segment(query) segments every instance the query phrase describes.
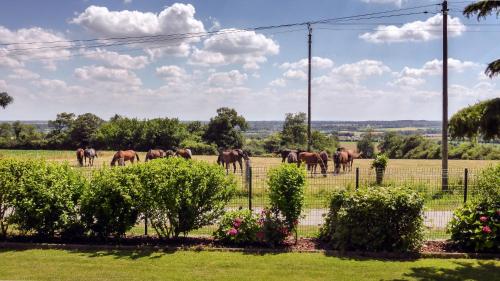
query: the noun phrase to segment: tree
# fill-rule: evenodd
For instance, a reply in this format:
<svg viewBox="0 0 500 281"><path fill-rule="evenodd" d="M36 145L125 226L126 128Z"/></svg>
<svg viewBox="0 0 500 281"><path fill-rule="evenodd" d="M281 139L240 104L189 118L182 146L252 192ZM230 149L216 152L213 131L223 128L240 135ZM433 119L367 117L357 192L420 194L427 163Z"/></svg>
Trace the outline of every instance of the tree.
<svg viewBox="0 0 500 281"><path fill-rule="evenodd" d="M91 144L98 129L104 121L97 116L91 113L84 113L86 114L79 115L74 121L70 130L70 134L71 140L74 145L81 146L87 146Z"/></svg>
<svg viewBox="0 0 500 281"><path fill-rule="evenodd" d="M73 113L68 113L65 112L57 114L56 119L57 120L51 120L48 122L48 126L52 129L53 134L59 134L62 132L70 129L75 119L75 114Z"/></svg>
<svg viewBox="0 0 500 281"><path fill-rule="evenodd" d="M493 13L493 11L496 11L497 18L500 14L500 1L495 1L488 0L484 1L479 1L475 3L467 5L462 13L469 18L477 14L478 22L481 18L485 18ZM484 73L491 78L495 76L500 74L500 59L498 59L490 63L489 63Z"/></svg>
<svg viewBox="0 0 500 281"><path fill-rule="evenodd" d="M402 157L401 152L401 147L403 143L403 138L401 135L394 132L386 132L383 136L381 141L378 146L378 148L380 152L385 154L390 158L400 158Z"/></svg>
<svg viewBox="0 0 500 281"><path fill-rule="evenodd" d="M335 152L337 147L338 147L338 139L334 136L325 134L317 130L313 130L311 134L311 145L313 150L316 151L327 151L328 154L331 154Z"/></svg>
<svg viewBox="0 0 500 281"><path fill-rule="evenodd" d="M500 98L497 98L489 100L483 101L468 107L462 109L452 116L449 123L449 128L451 137L456 138L466 138L473 140L480 136L486 140L499 139L500 137Z"/></svg>
<svg viewBox="0 0 500 281"><path fill-rule="evenodd" d="M12 103L14 99L9 94L5 92L1 92L0 95L0 106L5 109L8 105Z"/></svg>
<svg viewBox="0 0 500 281"><path fill-rule="evenodd" d="M375 147L373 143L374 141L372 133L369 131L361 137L361 138L357 143L357 147L358 151L364 155L364 157L369 158L373 158L375 150Z"/></svg>
<svg viewBox="0 0 500 281"><path fill-rule="evenodd" d="M306 119L307 115L302 112L295 114L291 113L287 113L283 127L282 134L281 132L283 145L288 146L304 146L307 142L307 130Z"/></svg>
<svg viewBox="0 0 500 281"><path fill-rule="evenodd" d="M225 107L217 109L217 116L211 118L206 131L203 136L203 139L209 143L215 143L218 147L231 148L241 148L243 145L243 136L242 131L247 130L248 124L243 116L238 115L234 109Z"/></svg>

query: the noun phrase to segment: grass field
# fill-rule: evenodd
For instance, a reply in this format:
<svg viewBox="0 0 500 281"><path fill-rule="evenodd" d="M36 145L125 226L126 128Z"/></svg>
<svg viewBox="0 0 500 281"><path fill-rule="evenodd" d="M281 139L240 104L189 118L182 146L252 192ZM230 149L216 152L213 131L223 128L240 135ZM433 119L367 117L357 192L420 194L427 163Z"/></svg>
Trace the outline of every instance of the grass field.
<svg viewBox="0 0 500 281"><path fill-rule="evenodd" d="M183 251L163 253L157 252L105 251L100 252L90 251L42 250L0 250L0 280L112 280L280 280L442 280L446 281L465 280L491 281L500 276L500 261L488 260L436 259L424 259L409 261L376 260L329 257L322 254L294 253L278 254L258 254L219 252L202 252Z"/></svg>

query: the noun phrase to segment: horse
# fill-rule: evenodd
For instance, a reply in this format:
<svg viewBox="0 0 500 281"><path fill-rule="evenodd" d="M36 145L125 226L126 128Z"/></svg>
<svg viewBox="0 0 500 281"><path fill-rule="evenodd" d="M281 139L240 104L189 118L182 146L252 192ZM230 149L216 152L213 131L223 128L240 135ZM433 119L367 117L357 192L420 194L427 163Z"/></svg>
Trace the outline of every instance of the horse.
<svg viewBox="0 0 500 281"><path fill-rule="evenodd" d="M283 149L277 152L277 154L281 156L282 160L282 164L283 163L287 160L288 155L292 152L294 152L293 150L287 149Z"/></svg>
<svg viewBox="0 0 500 281"><path fill-rule="evenodd" d="M81 167L83 166L84 156L84 149L80 148L79 147L76 151L76 155L77 159L78 162Z"/></svg>
<svg viewBox="0 0 500 281"><path fill-rule="evenodd" d="M301 162L305 162L307 166L307 169L311 171L311 173L316 173L316 169L318 164L319 164L321 169L321 173L325 176L326 176L326 172L325 165L322 159L319 154L320 153L308 152L300 152L298 156L298 164L297 164L300 168Z"/></svg>
<svg viewBox="0 0 500 281"><path fill-rule="evenodd" d="M84 150L84 154L85 166L88 158L89 166L93 166L94 160L94 158L98 157L96 152L95 149L91 148L87 148Z"/></svg>
<svg viewBox="0 0 500 281"><path fill-rule="evenodd" d="M287 156L287 163L298 163L298 158L297 153L292 151L293 152L290 152Z"/></svg>
<svg viewBox="0 0 500 281"><path fill-rule="evenodd" d="M115 166L116 161L118 161L118 165L121 166L125 166L125 161L129 161L133 164L135 159L135 157L139 163L140 160L138 155L135 151L131 150L124 150L126 151L120 150L115 153L111 162L111 166Z"/></svg>
<svg viewBox="0 0 500 281"><path fill-rule="evenodd" d="M165 151L165 156L166 158L173 157L175 156L175 152L172 150L169 150Z"/></svg>
<svg viewBox="0 0 500 281"><path fill-rule="evenodd" d="M164 150L160 149L150 149L147 153L145 157L145 162L147 162L150 160L156 159L158 158L162 158L166 157L166 154Z"/></svg>
<svg viewBox="0 0 500 281"><path fill-rule="evenodd" d="M349 156L347 152L343 150L339 150L339 149L333 154L334 166L334 173L339 174L340 172L340 167L342 164L343 172L345 172L346 168L349 164Z"/></svg>
<svg viewBox="0 0 500 281"><path fill-rule="evenodd" d="M190 149L176 149L175 154L173 155L183 157L185 159L191 159L192 157L192 153Z"/></svg>
<svg viewBox="0 0 500 281"><path fill-rule="evenodd" d="M325 166L325 170L328 171L328 159L329 161L328 153L325 151L321 151L319 154L319 155L323 162Z"/></svg>
<svg viewBox="0 0 500 281"><path fill-rule="evenodd" d="M357 159L361 157L362 153L363 152L357 153L352 150L346 150L346 151L348 154L348 165L349 171L352 171L353 161L355 159Z"/></svg>
<svg viewBox="0 0 500 281"><path fill-rule="evenodd" d="M236 162L238 162L240 167L240 170L243 171L243 167L242 160L243 158L246 162L250 160L247 153L241 149L232 149L230 150L219 150L219 155L217 161L218 165L225 165L227 175L229 172L229 166L232 162L234 170L234 173L236 173Z"/></svg>

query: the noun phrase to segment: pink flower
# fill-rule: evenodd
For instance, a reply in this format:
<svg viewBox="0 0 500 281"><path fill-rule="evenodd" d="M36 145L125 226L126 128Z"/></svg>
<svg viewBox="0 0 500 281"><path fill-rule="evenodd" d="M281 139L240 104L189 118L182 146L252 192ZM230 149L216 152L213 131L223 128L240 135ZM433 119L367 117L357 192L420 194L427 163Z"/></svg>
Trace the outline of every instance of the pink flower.
<svg viewBox="0 0 500 281"><path fill-rule="evenodd" d="M235 228L239 228L242 222L242 219L238 218L237 218L233 221L233 225Z"/></svg>
<svg viewBox="0 0 500 281"><path fill-rule="evenodd" d="M298 220L295 220L293 223L295 226L298 225L299 221L298 223Z"/></svg>
<svg viewBox="0 0 500 281"><path fill-rule="evenodd" d="M263 240L265 235L263 231L258 231L256 234L257 239L259 240Z"/></svg>
<svg viewBox="0 0 500 281"><path fill-rule="evenodd" d="M238 230L234 228L232 228L226 233L229 235L234 236L238 234Z"/></svg>
<svg viewBox="0 0 500 281"><path fill-rule="evenodd" d="M491 233L491 230L489 226L485 226L482 228L482 232L487 234Z"/></svg>
<svg viewBox="0 0 500 281"><path fill-rule="evenodd" d="M484 223L488 221L488 217L486 216L481 216L480 218L480 222Z"/></svg>

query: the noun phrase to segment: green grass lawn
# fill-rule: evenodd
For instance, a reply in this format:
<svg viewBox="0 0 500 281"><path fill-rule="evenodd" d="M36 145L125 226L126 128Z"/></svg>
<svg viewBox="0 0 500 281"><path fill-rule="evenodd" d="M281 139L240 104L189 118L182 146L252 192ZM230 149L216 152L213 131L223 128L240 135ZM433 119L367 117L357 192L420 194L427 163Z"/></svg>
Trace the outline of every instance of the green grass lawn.
<svg viewBox="0 0 500 281"><path fill-rule="evenodd" d="M491 281L500 276L500 261L485 260L487 261L452 259L422 259L414 261L366 260L346 258L329 257L322 254L297 253L275 254L266 254L262 255L241 253L179 251L170 253L115 251L91 252L56 250L26 250L22 251L0 250L0 280L173 280L332 280L486 280Z"/></svg>

